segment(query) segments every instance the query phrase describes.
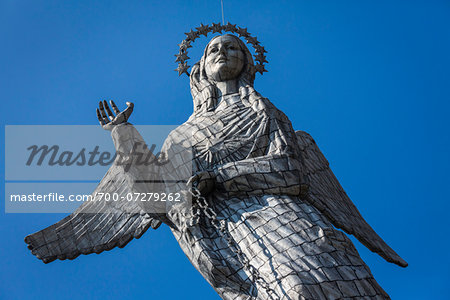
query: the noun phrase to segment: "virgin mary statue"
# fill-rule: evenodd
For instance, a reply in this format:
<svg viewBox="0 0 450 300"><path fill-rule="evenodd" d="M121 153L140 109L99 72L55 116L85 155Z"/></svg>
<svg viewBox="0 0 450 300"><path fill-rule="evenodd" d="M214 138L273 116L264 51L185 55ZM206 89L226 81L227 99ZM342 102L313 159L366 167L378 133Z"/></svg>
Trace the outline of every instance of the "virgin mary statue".
<svg viewBox="0 0 450 300"><path fill-rule="evenodd" d="M161 223L169 226L180 246L190 261L223 299L389 299L388 295L377 283L350 240L340 229L355 236L370 249L389 261L404 267L408 265L367 224L346 194L330 169L328 163L309 134L294 130L288 118L269 101L254 90L255 66L251 54L244 43L236 36L227 34L211 39L200 61L191 68L190 83L195 110L186 122L170 133L161 151L169 156L183 147L192 150L192 161L174 160L169 163L172 172L188 167L192 168L188 178L197 192L189 210L187 205L169 205L164 214L152 213L152 207L145 207L138 202L92 201L84 204L75 212L54 225L26 237L26 242L34 255L46 263L59 259L73 259L81 254L97 253L117 247L124 247L132 238L138 238L150 227L157 228ZM133 166L126 172L123 164L114 163L94 192L125 194L149 190L153 187L140 178L149 174L170 180L171 172L161 174L145 165ZM130 156L134 145L143 143L142 137L127 120L133 108L132 103L121 113L112 102L113 113L105 102L97 113L103 128L110 130L117 150Z"/></svg>

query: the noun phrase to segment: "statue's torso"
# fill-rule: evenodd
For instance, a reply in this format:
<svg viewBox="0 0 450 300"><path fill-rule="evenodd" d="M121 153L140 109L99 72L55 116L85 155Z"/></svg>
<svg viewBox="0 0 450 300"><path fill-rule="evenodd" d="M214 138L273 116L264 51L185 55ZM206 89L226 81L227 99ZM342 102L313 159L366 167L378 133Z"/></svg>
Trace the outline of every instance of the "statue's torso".
<svg viewBox="0 0 450 300"><path fill-rule="evenodd" d="M345 281L341 283L351 285L357 278L352 272L342 275L336 270L342 266L351 265L359 270L359 279L366 278L371 280L372 276L368 269L359 257L351 242L342 232L335 230L328 220L311 205L292 195L243 194L231 196L227 193L216 190L207 199L210 207L216 212L219 223L224 225L228 233L254 267L258 269L262 279L281 297L286 294L293 298L309 295L311 299L326 299L322 286L333 289L335 284L322 269L325 267ZM275 147L288 148L293 145L274 145L272 133L277 130L284 142L290 144L289 138L295 135L291 126L274 107L264 110L257 110L241 102L238 94L222 100L214 111L208 112L193 116L170 135L168 143L178 145L190 139L193 152L193 172L208 170L226 163L237 162L250 158L264 156ZM190 261L224 299L247 299L255 280L243 266L241 261L218 228L212 224L209 218L204 213L197 224L187 227L182 224L177 228L172 228L172 232ZM258 299L270 299L262 287L257 286L259 292Z"/></svg>

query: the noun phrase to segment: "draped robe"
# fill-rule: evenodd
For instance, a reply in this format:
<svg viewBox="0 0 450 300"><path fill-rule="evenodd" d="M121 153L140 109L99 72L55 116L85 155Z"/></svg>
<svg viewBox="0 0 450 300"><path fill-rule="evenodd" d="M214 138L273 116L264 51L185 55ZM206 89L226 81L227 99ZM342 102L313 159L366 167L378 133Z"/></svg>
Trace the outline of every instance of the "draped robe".
<svg viewBox="0 0 450 300"><path fill-rule="evenodd" d="M238 94L226 95L214 110L193 115L189 120L171 133L162 150L167 152L175 145L181 145L187 140L191 140L193 152L193 173L208 170L216 175L215 189L207 198L208 204L217 214L217 219L227 227L228 233L250 261L251 265L258 270L263 282L270 286L270 292L263 287L260 279L257 283L230 247L218 228L213 226L207 216L202 215L199 222L191 226L186 226L186 217L175 208L168 212L172 231L184 252L191 262L223 299L312 299L332 299L358 297L369 299L387 299L387 295L374 279L369 269L361 259L352 243L345 234L333 228L329 220L314 207L302 199L301 194L304 183L304 168L295 133L288 118L266 99L262 98L252 105L244 103Z"/></svg>

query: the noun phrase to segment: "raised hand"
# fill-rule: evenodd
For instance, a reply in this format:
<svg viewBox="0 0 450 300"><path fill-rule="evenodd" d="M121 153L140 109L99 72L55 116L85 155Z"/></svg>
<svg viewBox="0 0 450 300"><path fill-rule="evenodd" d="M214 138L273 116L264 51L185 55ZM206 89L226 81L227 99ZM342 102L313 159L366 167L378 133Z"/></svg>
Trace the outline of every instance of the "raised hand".
<svg viewBox="0 0 450 300"><path fill-rule="evenodd" d="M111 99L110 102L111 106L114 112L112 112L106 100L104 100L99 102L99 108L96 109L98 119L103 129L111 131L115 125L126 123L130 116L133 110L134 106L133 102L126 102L127 107L124 111L120 112L115 103Z"/></svg>

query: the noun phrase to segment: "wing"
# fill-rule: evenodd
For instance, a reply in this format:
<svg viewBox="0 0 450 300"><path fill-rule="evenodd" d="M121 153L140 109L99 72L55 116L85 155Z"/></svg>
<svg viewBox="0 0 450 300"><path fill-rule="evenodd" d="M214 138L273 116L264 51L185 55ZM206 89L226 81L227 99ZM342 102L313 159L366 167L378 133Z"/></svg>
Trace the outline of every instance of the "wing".
<svg viewBox="0 0 450 300"><path fill-rule="evenodd" d="M377 253L386 260L403 267L408 265L398 254L385 243L363 218L358 210L347 195L331 170L328 162L310 135L303 131L296 131L297 138L303 158L309 184L309 188L307 200L320 211L329 218L333 225L344 230L347 233L353 235L363 244L372 251Z"/></svg>
<svg viewBox="0 0 450 300"><path fill-rule="evenodd" d="M150 226L156 229L162 222L153 218L140 207L138 201L89 201L82 204L75 212L53 225L26 237L25 241L33 254L47 264L55 260L73 259L82 254L99 253L117 247L122 248L134 238L139 238ZM118 193L119 197L128 193L133 192L130 187L128 173L124 172L121 166L112 165L92 195L99 193Z"/></svg>

